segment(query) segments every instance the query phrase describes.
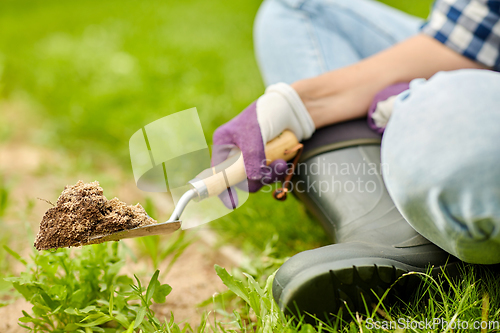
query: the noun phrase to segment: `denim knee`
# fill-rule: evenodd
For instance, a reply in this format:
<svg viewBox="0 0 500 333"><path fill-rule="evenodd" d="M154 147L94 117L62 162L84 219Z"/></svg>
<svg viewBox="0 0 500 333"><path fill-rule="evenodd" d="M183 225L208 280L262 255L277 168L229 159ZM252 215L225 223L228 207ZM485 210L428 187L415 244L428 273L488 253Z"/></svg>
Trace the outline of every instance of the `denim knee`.
<svg viewBox="0 0 500 333"><path fill-rule="evenodd" d="M455 256L467 262L487 264L500 263L500 144L500 93L500 73L482 70L461 70L451 72L439 73L427 81L423 80L412 82L410 90L398 97L382 142L382 161L386 167L384 177L388 190L396 205L408 222L421 234Z"/></svg>
<svg viewBox="0 0 500 333"><path fill-rule="evenodd" d="M282 82L290 84L298 80L319 75L325 71L324 56L312 31L312 24L311 19L301 7L304 0L266 0L261 5L254 23L254 45L257 61L266 85Z"/></svg>

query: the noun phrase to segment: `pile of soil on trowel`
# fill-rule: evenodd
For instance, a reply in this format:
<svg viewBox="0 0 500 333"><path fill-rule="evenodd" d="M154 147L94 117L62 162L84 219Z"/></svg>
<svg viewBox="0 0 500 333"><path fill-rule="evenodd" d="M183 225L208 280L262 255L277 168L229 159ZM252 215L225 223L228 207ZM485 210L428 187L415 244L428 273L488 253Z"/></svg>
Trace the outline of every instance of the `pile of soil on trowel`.
<svg viewBox="0 0 500 333"><path fill-rule="evenodd" d="M66 187L59 197L55 206L47 211L43 217L34 245L37 250L84 245L89 242L91 237L108 234L124 230L152 224L157 222L149 217L141 205L129 206L116 198L109 200L103 195L103 190L97 181L90 183L79 182L75 185Z"/></svg>

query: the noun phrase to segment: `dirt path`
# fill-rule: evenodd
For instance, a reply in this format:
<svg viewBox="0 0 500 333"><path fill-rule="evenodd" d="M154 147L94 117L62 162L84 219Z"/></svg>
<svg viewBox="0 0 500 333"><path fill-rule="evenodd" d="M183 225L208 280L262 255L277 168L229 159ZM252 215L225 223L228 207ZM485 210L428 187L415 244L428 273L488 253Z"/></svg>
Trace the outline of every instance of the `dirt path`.
<svg viewBox="0 0 500 333"><path fill-rule="evenodd" d="M8 244L26 258L31 252L34 234L38 231L38 225L46 209L51 206L45 202L35 199L39 197L49 200L55 200L66 184L73 184L79 179L86 181L100 180L99 176L106 177L105 181L101 182L106 196L112 197L116 196L128 203L144 202L146 196L135 187L131 174L124 175L120 169L110 166L108 170L101 170L97 173L72 173L72 165L56 152L28 145L12 144L0 144L0 176L6 180L9 187L9 203L5 215L0 221L0 227L10 234ZM159 317L169 318L172 311L177 323L189 323L193 328L200 323L200 317L203 310L196 306L213 295L226 289L215 273L214 263L229 269L232 265L231 260L205 242L198 240L187 248L166 276L159 275L162 282L171 285L173 289L165 304L155 308ZM13 303L0 309L0 333L24 332L25 330L17 325L17 320L21 315L22 310L31 311L31 305L23 300L19 299ZM139 258L139 263L127 265L127 273L131 275L141 270L145 272L153 272L153 268L145 258ZM169 208L159 195L151 198L157 201L159 215L167 216ZM12 262L11 271L17 274L23 269ZM168 261L159 266L160 272L165 271ZM199 230L200 236L205 231ZM129 241L132 247L134 241ZM33 234L28 233L30 228Z"/></svg>
<svg viewBox="0 0 500 333"><path fill-rule="evenodd" d="M173 289L165 304L158 308L157 313L160 317L170 318L170 312L172 311L174 315L176 323L187 322L193 328L200 324L200 319L203 311L208 311L213 308L197 308L198 304L212 297L215 293L219 293L227 289L216 274L214 268L215 264L228 268L234 266L229 260L203 242L199 241L188 248L174 265L168 275L162 279L164 283L168 283ZM160 272L166 270L167 262L160 266Z"/></svg>

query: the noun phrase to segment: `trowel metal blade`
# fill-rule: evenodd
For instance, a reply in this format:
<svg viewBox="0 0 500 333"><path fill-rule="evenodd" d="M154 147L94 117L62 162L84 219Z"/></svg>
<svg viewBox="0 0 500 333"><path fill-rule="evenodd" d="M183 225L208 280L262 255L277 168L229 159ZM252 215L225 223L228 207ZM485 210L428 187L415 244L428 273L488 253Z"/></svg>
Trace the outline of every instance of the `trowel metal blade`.
<svg viewBox="0 0 500 333"><path fill-rule="evenodd" d="M94 244L110 241L117 241L121 239L132 238L164 234L168 234L180 229L181 225L181 221L179 219L178 221L174 221L154 224L145 226L138 227L133 229L125 230L117 232L111 234L95 236L91 238L88 243L81 245Z"/></svg>

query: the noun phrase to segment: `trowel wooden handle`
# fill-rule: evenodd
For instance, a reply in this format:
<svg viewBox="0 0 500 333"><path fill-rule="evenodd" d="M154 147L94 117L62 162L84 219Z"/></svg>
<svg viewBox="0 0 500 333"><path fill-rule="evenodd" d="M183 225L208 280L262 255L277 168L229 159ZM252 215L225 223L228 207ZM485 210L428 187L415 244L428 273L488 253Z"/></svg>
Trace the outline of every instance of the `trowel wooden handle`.
<svg viewBox="0 0 500 333"><path fill-rule="evenodd" d="M246 179L246 173L242 153L237 158L229 159L216 166L201 173L197 178L202 179L208 191L208 196L213 196L218 195L229 187L237 184ZM265 153L268 165L273 161L279 159L283 159L287 161L293 158L297 154L297 150L294 150L299 143L296 137L291 131L286 130L277 137L266 144L265 149ZM211 176L206 173L211 171Z"/></svg>

